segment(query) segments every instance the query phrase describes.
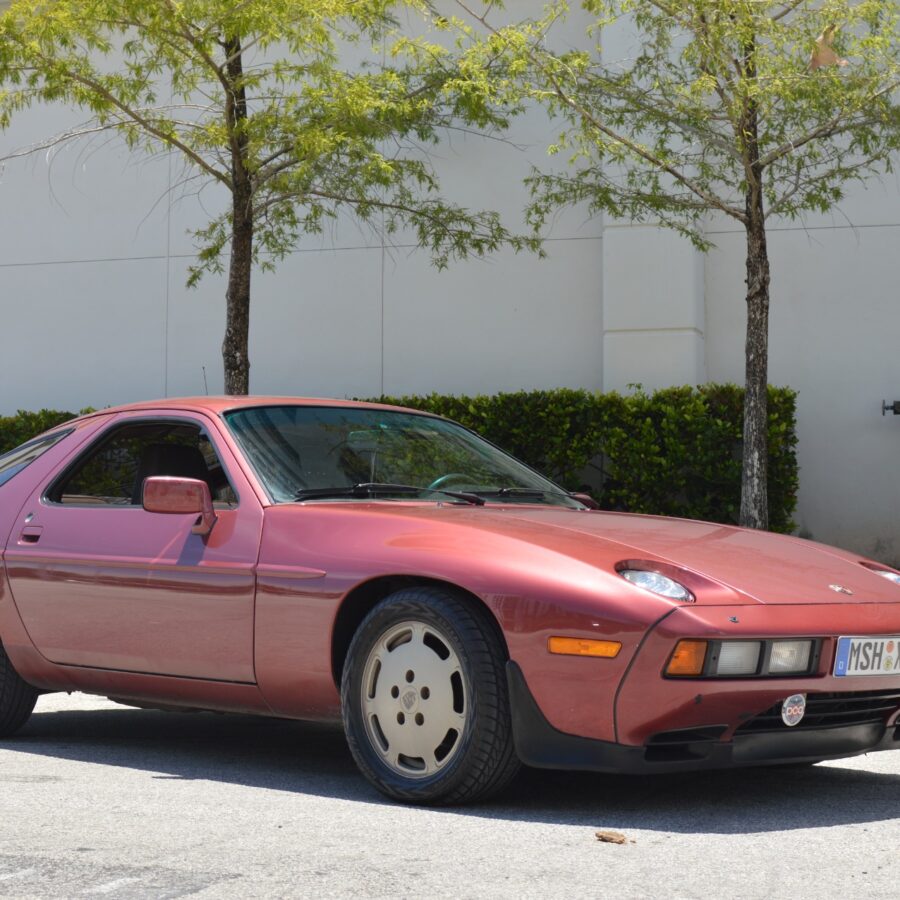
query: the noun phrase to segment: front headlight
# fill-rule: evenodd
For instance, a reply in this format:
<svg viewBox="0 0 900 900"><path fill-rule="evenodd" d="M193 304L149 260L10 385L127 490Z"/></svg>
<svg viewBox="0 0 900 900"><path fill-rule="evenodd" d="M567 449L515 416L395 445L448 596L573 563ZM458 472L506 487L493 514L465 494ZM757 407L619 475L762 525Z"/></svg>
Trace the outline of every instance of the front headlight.
<svg viewBox="0 0 900 900"><path fill-rule="evenodd" d="M815 639L793 640L764 639L756 640L719 640L681 639L677 644L665 668L665 675L673 677L732 678L773 678L794 675L810 674L816 663L820 641Z"/></svg>
<svg viewBox="0 0 900 900"><path fill-rule="evenodd" d="M664 575L652 571L632 569L624 569L618 573L631 583L664 597L683 602L694 602L694 597L688 589L678 582Z"/></svg>
<svg viewBox="0 0 900 900"><path fill-rule="evenodd" d="M900 573L882 568L878 564L868 561L860 561L860 563L863 567L876 574L887 579L900 587Z"/></svg>
<svg viewBox="0 0 900 900"><path fill-rule="evenodd" d="M758 668L761 648L761 643L757 641L723 641L718 647L718 657L713 674L726 677L740 675L751 675L756 673Z"/></svg>
<svg viewBox="0 0 900 900"><path fill-rule="evenodd" d="M900 585L900 574L893 572L885 570L877 569L872 569L875 573L893 582L898 585Z"/></svg>
<svg viewBox="0 0 900 900"><path fill-rule="evenodd" d="M801 641L774 641L771 648L768 670L770 674L795 674L808 672L813 643L810 639Z"/></svg>

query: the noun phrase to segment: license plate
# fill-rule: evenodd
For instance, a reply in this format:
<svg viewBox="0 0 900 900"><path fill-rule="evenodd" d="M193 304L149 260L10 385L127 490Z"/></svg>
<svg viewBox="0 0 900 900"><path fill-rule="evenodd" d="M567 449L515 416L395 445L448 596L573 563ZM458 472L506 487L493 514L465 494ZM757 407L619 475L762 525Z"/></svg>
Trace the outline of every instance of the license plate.
<svg viewBox="0 0 900 900"><path fill-rule="evenodd" d="M834 676L870 676L900 674L900 635L883 636L839 637L834 672Z"/></svg>

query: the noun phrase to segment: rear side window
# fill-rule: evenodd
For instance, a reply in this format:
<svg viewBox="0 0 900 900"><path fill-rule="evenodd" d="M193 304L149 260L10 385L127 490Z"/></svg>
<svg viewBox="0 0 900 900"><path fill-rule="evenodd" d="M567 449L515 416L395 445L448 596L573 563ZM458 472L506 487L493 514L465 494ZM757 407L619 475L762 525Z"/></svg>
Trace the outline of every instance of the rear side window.
<svg viewBox="0 0 900 900"><path fill-rule="evenodd" d="M73 429L67 429L38 437L0 456L0 485L4 484L25 468L32 462L70 433Z"/></svg>

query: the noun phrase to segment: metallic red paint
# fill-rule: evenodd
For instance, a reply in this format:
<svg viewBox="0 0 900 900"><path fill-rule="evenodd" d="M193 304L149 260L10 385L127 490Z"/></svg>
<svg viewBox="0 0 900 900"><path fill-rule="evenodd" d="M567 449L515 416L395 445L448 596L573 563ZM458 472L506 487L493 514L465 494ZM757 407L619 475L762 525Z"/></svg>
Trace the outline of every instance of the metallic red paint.
<svg viewBox="0 0 900 900"><path fill-rule="evenodd" d="M0 489L0 638L21 676L44 689L81 690L140 701L318 719L337 719L340 703L333 667L335 623L348 596L365 587L408 578L452 585L489 609L541 712L551 726L567 734L639 747L657 732L724 724L726 741L741 722L790 694L900 688L900 677L836 679L830 674L837 635L900 633L900 588L866 569L856 555L796 539L701 522L525 505L461 506L443 501L272 504L222 420L222 413L239 407L289 403L349 407L350 401L226 397L159 401L104 411L75 421L72 433ZM142 509L59 505L46 501L45 489L88 442L112 425L161 417L197 422L207 431L240 500L235 509L217 509L218 520L209 535L192 534L193 516L159 515ZM818 672L799 679L669 679L662 673L679 638L735 638L797 635L823 640ZM621 579L617 566L647 564L679 578L697 597L691 606L667 600ZM548 654L547 638L557 635L620 641L623 649L613 660ZM839 600L829 585L835 582L854 592Z"/></svg>

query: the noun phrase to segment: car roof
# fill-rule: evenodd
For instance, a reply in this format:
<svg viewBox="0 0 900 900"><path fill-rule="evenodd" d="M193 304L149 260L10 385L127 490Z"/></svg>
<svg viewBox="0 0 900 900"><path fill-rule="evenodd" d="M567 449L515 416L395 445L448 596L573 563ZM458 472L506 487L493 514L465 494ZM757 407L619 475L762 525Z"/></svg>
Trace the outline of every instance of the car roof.
<svg viewBox="0 0 900 900"><path fill-rule="evenodd" d="M349 407L354 408L390 410L422 414L422 411L392 405L343 399L253 395L220 395L208 396L182 397L143 401L100 409L79 418L88 418L95 416L145 410L173 410L211 413L217 415L238 409L271 406Z"/></svg>

